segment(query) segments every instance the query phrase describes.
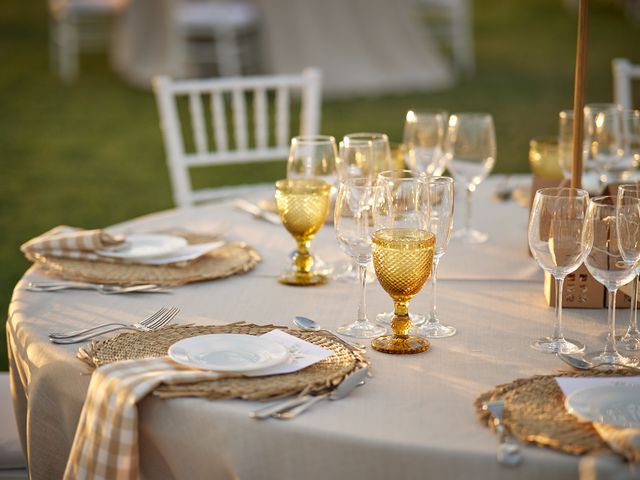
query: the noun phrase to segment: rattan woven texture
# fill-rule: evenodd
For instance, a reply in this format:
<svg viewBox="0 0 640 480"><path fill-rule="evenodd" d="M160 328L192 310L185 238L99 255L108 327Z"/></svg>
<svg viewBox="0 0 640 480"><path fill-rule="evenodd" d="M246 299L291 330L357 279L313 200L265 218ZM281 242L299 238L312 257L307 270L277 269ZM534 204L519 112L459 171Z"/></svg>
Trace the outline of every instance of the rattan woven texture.
<svg viewBox="0 0 640 480"><path fill-rule="evenodd" d="M482 409L483 402L494 400L503 400L505 405L503 422L517 439L523 442L533 443L572 454L585 454L600 450L608 450L608 446L598 434L590 422L581 422L575 417L567 412L564 406L564 395L554 378L560 376L592 376L631 375L631 373L615 371L598 371L582 373L565 372L554 375L542 375L529 378L516 380L508 384L500 385L480 395L474 403L481 421L493 427L490 414Z"/></svg>
<svg viewBox="0 0 640 480"><path fill-rule="evenodd" d="M187 396L204 397L212 399L226 399L239 398L253 400L262 400L298 394L317 393L329 390L338 384L351 372L367 364L366 358L328 332L305 332L271 325L263 326L239 322L233 324L214 326L172 326L152 332L128 332L103 341L93 342L79 350L78 357L93 368L120 360L165 356L170 346L179 340L193 336L220 333L236 333L260 335L277 328L311 343L333 351L333 355L320 362L299 371L286 374L257 377L238 376L221 378L217 380L184 385L162 385L154 393L161 397L182 397Z"/></svg>

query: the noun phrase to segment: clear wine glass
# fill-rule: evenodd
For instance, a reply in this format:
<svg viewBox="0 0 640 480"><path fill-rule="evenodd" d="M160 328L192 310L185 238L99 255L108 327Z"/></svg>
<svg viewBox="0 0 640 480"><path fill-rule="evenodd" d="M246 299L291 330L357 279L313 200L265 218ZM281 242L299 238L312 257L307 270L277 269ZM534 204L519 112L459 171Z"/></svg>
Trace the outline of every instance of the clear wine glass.
<svg viewBox="0 0 640 480"><path fill-rule="evenodd" d="M409 216L416 215L417 207L412 206L411 200L403 197L404 192L408 191L410 182L417 193L418 184L417 183L421 175L409 170L388 170L379 173L376 179L376 185L388 185L393 196L392 200L398 204L394 211L398 212L404 207L408 211L404 214L407 223L411 224L415 221ZM394 316L394 312L385 312L377 315L375 320L380 324L386 326L390 325ZM419 313L409 313L413 327L424 324L426 320L425 316ZM399 185L406 185L400 188Z"/></svg>
<svg viewBox="0 0 640 480"><path fill-rule="evenodd" d="M334 200L337 189L337 173L336 160L338 155L335 138L327 135L317 135L313 136L299 136L292 138L287 165L287 179L313 179L322 180L330 185L330 203ZM333 270L332 266L328 264L315 253L311 252L316 271L329 276ZM294 273L297 269L294 259L296 252L289 254L290 271Z"/></svg>
<svg viewBox="0 0 640 480"><path fill-rule="evenodd" d="M359 338L372 338L386 333L384 328L369 321L366 314L366 287L367 267L372 258L371 247L371 232L373 228L372 212L374 199L382 200L382 194L374 195L382 187L372 186L369 178L346 178L340 183L336 203L334 215L334 226L337 239L342 250L357 262L360 280L360 302L357 314L357 319L351 323L338 328L339 333Z"/></svg>
<svg viewBox="0 0 640 480"><path fill-rule="evenodd" d="M584 345L576 340L566 339L562 331L562 312L563 284L566 276L577 269L584 260L586 254L583 234L585 227L585 220L589 197L587 191L571 188L545 188L537 191L533 202L528 231L528 239L531 252L541 268L553 276L555 280L555 297L556 301L554 330L552 336L535 339L531 344L532 348L547 353L574 353L584 350Z"/></svg>
<svg viewBox="0 0 640 480"><path fill-rule="evenodd" d="M615 310L617 289L634 279L637 273L635 265L625 260L617 232L628 228L629 218L618 209L616 203L616 197L608 196L601 196L591 200L588 207L584 236L584 242L587 253L584 263L591 274L597 281L605 286L608 292L608 332L604 350L586 355L593 363L609 365L613 367L617 365L635 365L638 361L622 355L617 351L615 332Z"/></svg>
<svg viewBox="0 0 640 480"><path fill-rule="evenodd" d="M588 155L593 162L599 174L601 183L606 184L612 181L618 181L624 177L624 166L622 161L624 157L624 147L623 126L624 122L623 109L620 105L603 103L605 104L589 104L584 107L585 121L585 135L589 143Z"/></svg>
<svg viewBox="0 0 640 480"><path fill-rule="evenodd" d="M617 339L617 343L625 349L631 351L636 351L640 350L640 332L638 329L637 317L638 291L639 278L637 274L633 281L631 292L631 300L629 325L625 334ZM633 203L633 199L640 199L640 185L636 184L626 184L618 186L617 205L622 206L627 206ZM640 232L637 225L632 220L627 227L627 235L619 235L619 238L625 236L629 241L629 243L640 241ZM632 261L633 257L631 254L626 257Z"/></svg>
<svg viewBox="0 0 640 480"><path fill-rule="evenodd" d="M571 110L564 110L559 113L558 160L564 176L565 180L570 181L572 176L573 154L573 142L574 112ZM585 173L592 169L592 162L589 158L588 154L589 148L589 143L588 138L585 134L583 144L583 164Z"/></svg>
<svg viewBox="0 0 640 480"><path fill-rule="evenodd" d="M338 174L341 175L349 174L348 168L351 168L352 173L356 171L355 169L362 168L366 170L366 177L372 178L372 183L379 172L391 169L392 160L389 140L387 134L376 132L357 132L344 135L341 145L349 145L356 149L358 145L370 142L371 148L371 155L361 167L348 167L346 162L342 160L342 155L348 155L344 149L338 161ZM338 267L334 279L347 283L359 283L358 266L355 261L343 262L345 263ZM371 262L369 266L368 282L373 282L375 278ZM355 161L356 157L351 160Z"/></svg>
<svg viewBox="0 0 640 480"><path fill-rule="evenodd" d="M451 336L456 333L456 327L442 324L437 315L436 289L437 283L437 271L440 259L444 256L449 242L453 222L454 204L454 183L452 178L439 176L423 177L418 179L419 192L418 197L419 201L425 205L421 210L426 214L423 218L423 228L435 235L435 246L431 279L431 308L426 322L420 326L413 329L411 333L428 338L442 338Z"/></svg>
<svg viewBox="0 0 640 480"><path fill-rule="evenodd" d="M453 238L460 240L465 243L484 243L487 239L488 235L472 228L471 221L472 195L482 181L486 178L493 168L496 156L496 145L494 125L492 115L483 113L456 113L449 116L447 137L445 145L446 164L454 179L466 189L466 204L465 221L462 229L454 231Z"/></svg>
<svg viewBox="0 0 640 480"><path fill-rule="evenodd" d="M441 176L445 169L444 143L448 113L444 111L423 111L419 112L409 111L406 115L403 134L403 141L405 148L405 156L408 167L414 172L423 173L429 176Z"/></svg>

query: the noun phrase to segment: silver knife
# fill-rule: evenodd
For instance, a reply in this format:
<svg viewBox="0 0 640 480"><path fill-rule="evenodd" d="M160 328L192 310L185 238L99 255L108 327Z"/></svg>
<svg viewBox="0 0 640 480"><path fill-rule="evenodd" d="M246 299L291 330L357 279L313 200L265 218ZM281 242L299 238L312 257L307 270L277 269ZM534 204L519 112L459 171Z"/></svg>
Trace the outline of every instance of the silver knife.
<svg viewBox="0 0 640 480"><path fill-rule="evenodd" d="M368 367L364 367L350 374L333 390L329 392L311 397L309 400L286 411L280 410L271 414L272 417L280 419L292 419L296 417L318 402L325 399L334 400L338 400L343 398L350 394L354 389L363 383L368 373Z"/></svg>
<svg viewBox="0 0 640 480"><path fill-rule="evenodd" d="M280 217L279 216L260 207L243 199L236 199L234 202L234 206L239 209L249 213L255 217L266 221L275 225L281 225Z"/></svg>
<svg viewBox="0 0 640 480"><path fill-rule="evenodd" d="M261 420L269 418L271 415L297 406L310 400L313 396L309 395L305 395L303 396L297 396L293 398L288 398L284 401L280 401L266 407L250 412L249 415L252 418Z"/></svg>

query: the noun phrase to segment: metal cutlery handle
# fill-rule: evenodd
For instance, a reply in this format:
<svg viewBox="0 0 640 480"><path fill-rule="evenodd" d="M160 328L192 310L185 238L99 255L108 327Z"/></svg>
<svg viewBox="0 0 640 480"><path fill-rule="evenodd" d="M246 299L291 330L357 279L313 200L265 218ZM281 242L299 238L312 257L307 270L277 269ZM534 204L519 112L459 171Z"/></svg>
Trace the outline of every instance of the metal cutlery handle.
<svg viewBox="0 0 640 480"><path fill-rule="evenodd" d="M249 417L257 419L266 419L277 413L297 406L308 401L311 397L310 395L306 395L301 397L297 397L278 402L274 405L270 405L261 409L250 412Z"/></svg>
<svg viewBox="0 0 640 480"><path fill-rule="evenodd" d="M61 338L49 337L49 339L52 343L59 344L70 344L83 342L92 338L108 333L115 331L124 329L129 330L134 330L138 331L138 329L132 326L113 326L115 327L108 328L82 335L78 335L73 337L67 338Z"/></svg>
<svg viewBox="0 0 640 480"><path fill-rule="evenodd" d="M272 414L273 418L284 419L292 419L296 417L304 412L312 406L320 401L325 399L329 397L329 393L323 394L311 397L309 400L289 410Z"/></svg>
<svg viewBox="0 0 640 480"><path fill-rule="evenodd" d="M122 327L128 326L120 323L106 323L108 324L103 324L92 327L77 330L66 333L59 333L53 332L49 334L49 338L61 339L65 339L74 337L85 334L108 327L113 327L117 326Z"/></svg>

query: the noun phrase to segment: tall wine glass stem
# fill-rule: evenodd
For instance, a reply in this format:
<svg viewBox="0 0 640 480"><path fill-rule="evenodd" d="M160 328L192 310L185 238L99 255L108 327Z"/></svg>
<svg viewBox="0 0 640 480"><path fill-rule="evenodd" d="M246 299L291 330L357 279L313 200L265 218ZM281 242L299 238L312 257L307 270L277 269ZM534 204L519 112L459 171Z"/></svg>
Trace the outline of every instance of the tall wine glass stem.
<svg viewBox="0 0 640 480"><path fill-rule="evenodd" d="M609 355L611 354L616 355L618 354L616 346L615 329L615 319L616 297L617 289L609 290L608 288L608 333L604 350L604 354Z"/></svg>
<svg viewBox="0 0 640 480"><path fill-rule="evenodd" d="M631 335L638 334L637 320L637 316L638 308L637 310L638 293L639 281L638 281L640 277L636 276L633 282L632 289L632 301L630 311L630 319L629 326L627 331L627 335Z"/></svg>
<svg viewBox="0 0 640 480"><path fill-rule="evenodd" d="M465 224L465 230L471 231L471 225L472 203L472 197L473 191L472 186L468 186L466 190L466 201Z"/></svg>
<svg viewBox="0 0 640 480"><path fill-rule="evenodd" d="M363 323L367 321L366 310L366 284L367 270L368 262L362 263L358 262L358 276L361 290L360 301L358 308L357 317L357 321Z"/></svg>
<svg viewBox="0 0 640 480"><path fill-rule="evenodd" d="M564 336L562 330L562 309L563 293L564 277L556 277L555 280L555 296L556 300L555 311L555 320L553 336L553 341L559 340L563 340Z"/></svg>
<svg viewBox="0 0 640 480"><path fill-rule="evenodd" d="M429 316L427 323L432 324L438 323L437 312L437 301L436 297L437 293L437 272L440 256L441 255L434 255L432 268L431 283L431 308Z"/></svg>

